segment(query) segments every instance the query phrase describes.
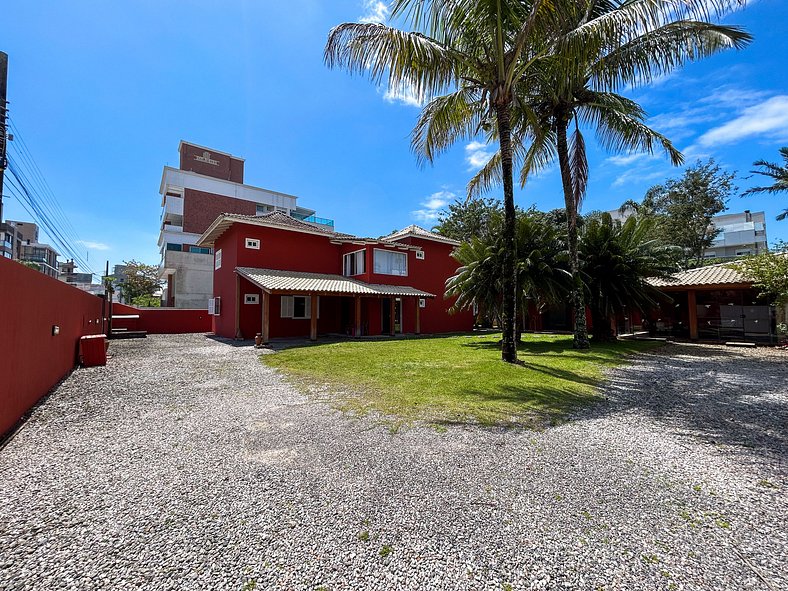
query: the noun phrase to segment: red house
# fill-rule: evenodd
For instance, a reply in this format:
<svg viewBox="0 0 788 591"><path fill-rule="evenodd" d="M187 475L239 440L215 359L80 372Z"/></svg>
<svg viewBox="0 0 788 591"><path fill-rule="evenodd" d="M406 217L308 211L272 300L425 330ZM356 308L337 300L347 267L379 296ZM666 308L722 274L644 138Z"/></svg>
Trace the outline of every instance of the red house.
<svg viewBox="0 0 788 591"><path fill-rule="evenodd" d="M339 334L353 336L459 332L471 330L474 322L472 312L448 313L453 301L443 298L445 282L456 271L457 263L450 255L458 242L414 226L381 238L362 238L336 232L327 227L298 220L278 211L259 216L224 214L219 216L198 239L198 246L214 248L214 268L213 297L208 308L214 315L214 332L221 337L250 338L261 332L264 342L277 337L308 337L314 340L321 334Z"/></svg>

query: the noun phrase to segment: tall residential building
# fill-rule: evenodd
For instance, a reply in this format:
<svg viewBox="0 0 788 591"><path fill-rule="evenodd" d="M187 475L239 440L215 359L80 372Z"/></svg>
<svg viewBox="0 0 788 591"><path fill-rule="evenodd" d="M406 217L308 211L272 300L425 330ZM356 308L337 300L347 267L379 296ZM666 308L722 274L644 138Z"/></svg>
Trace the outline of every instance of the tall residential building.
<svg viewBox="0 0 788 591"><path fill-rule="evenodd" d="M752 212L746 210L738 213L726 213L715 216L712 220L712 225L721 230L711 247L704 252L704 259L720 259L733 258L768 251L765 216L764 212ZM612 210L608 212L615 220L623 221L632 215L632 211Z"/></svg>
<svg viewBox="0 0 788 591"><path fill-rule="evenodd" d="M713 222L715 227L721 229L711 248L706 250L704 254L705 258L727 258L760 253L768 250L767 241L765 215L764 211L751 213L748 209L740 213L722 214L714 217Z"/></svg>
<svg viewBox="0 0 788 591"><path fill-rule="evenodd" d="M58 253L50 245L28 240L22 243L19 258L20 261L34 263L42 273L57 279L59 273L57 259Z"/></svg>
<svg viewBox="0 0 788 591"><path fill-rule="evenodd" d="M22 243L27 241L38 242L38 229L37 225L31 222L24 222L8 220L4 223L0 224L0 256L11 259L20 259L21 249Z"/></svg>
<svg viewBox="0 0 788 591"><path fill-rule="evenodd" d="M314 217L315 211L297 206L297 197L290 195L244 184L244 159L222 152L181 141L179 146L180 160L179 168L164 167L160 188L162 213L159 241L161 256L159 272L166 285L163 290L163 305L180 308L207 308L213 289L213 248L196 245L201 235L220 214L228 213L255 216L277 211L296 219L332 230L334 221Z"/></svg>

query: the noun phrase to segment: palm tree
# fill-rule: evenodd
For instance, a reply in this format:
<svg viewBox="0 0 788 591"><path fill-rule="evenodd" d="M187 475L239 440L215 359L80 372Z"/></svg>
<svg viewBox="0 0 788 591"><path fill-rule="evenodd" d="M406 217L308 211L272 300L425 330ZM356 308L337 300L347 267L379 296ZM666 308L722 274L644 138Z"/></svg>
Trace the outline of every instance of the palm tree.
<svg viewBox="0 0 788 591"><path fill-rule="evenodd" d="M583 226L579 248L582 274L593 322L593 334L595 342L614 340L610 325L617 312L633 307L643 312L654 306L662 293L645 281L650 277L668 277L676 268L674 263L677 247L666 246L656 239L651 238L653 221L646 218L629 217L623 224L613 220L608 213L587 218Z"/></svg>
<svg viewBox="0 0 788 591"><path fill-rule="evenodd" d="M769 177L776 181L772 185L764 187L754 187L744 192L742 196L759 193L778 193L788 191L788 147L782 147L779 151L785 164L780 165L763 160L759 160L753 163L754 166L760 167L764 170L752 170L751 173ZM785 209L775 218L780 221L788 217L788 209Z"/></svg>
<svg viewBox="0 0 788 591"><path fill-rule="evenodd" d="M420 160L432 162L435 157L460 139L475 137L481 129L494 127L499 147L504 202L503 247L502 360L516 362L515 324L516 312L515 256L515 214L513 181L512 110L515 100L515 87L537 55L545 55L555 35L550 31L563 4L545 0L394 0L392 7L392 18L400 17L413 26L414 31L404 31L381 24L347 23L337 26L330 32L325 50L325 61L329 67L342 67L353 73L365 75L379 83L386 79L390 88L408 87L418 96L429 99L413 132L412 146Z"/></svg>
<svg viewBox="0 0 788 591"><path fill-rule="evenodd" d="M515 151L522 159L520 180L523 186L531 174L558 160L567 215L567 241L573 278L574 346L581 349L589 347L585 317L585 308L578 256L578 213L585 195L589 174L584 137L580 125L594 128L599 141L608 151L651 152L660 144L674 165L682 164L684 158L668 139L645 124L646 113L637 103L613 92L622 86L645 84L687 63L732 47L742 48L752 37L740 28L704 22L714 13L721 15L738 1L692 0L577 0L566 4L560 29L561 35L553 53L537 60L521 77L515 91L518 106L513 118L517 123L514 131ZM500 161L497 153L469 184L469 195L475 195L500 182Z"/></svg>
<svg viewBox="0 0 788 591"><path fill-rule="evenodd" d="M570 287L570 277L566 268L564 240L559 230L544 217L533 211L524 212L520 211L517 216L515 233L517 258L515 262L517 292L516 297L520 321L524 321L527 315L527 304L530 299L539 307L544 303L555 303L565 297ZM474 305L497 320L501 319L504 290L502 259L505 251L501 233L496 227L502 224L500 217L492 222L492 230L483 237L473 237L470 242L463 243L452 255L461 266L446 282L446 296L457 298L452 310L472 309ZM516 332L518 335L523 323L518 322Z"/></svg>

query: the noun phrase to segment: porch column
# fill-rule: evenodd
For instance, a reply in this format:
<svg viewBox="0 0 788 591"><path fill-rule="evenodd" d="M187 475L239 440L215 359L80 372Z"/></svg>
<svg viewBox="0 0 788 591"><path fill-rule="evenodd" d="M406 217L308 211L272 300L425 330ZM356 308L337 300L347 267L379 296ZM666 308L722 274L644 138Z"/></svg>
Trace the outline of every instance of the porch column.
<svg viewBox="0 0 788 591"><path fill-rule="evenodd" d="M261 314L262 318L261 331L263 344L268 344L270 335L270 306L271 294L262 291L262 312Z"/></svg>
<svg viewBox="0 0 788 591"><path fill-rule="evenodd" d="M420 298L415 297L415 334L418 335L420 334Z"/></svg>
<svg viewBox="0 0 788 591"><path fill-rule="evenodd" d="M395 333L395 298L391 297L389 300L389 307L390 311L389 316L389 335L394 337Z"/></svg>
<svg viewBox="0 0 788 591"><path fill-rule="evenodd" d="M310 320L310 341L317 341L317 327L318 305L318 296L313 294L311 297Z"/></svg>
<svg viewBox="0 0 788 591"><path fill-rule="evenodd" d="M688 313L690 337L693 340L698 340L698 335L697 306L696 301L696 291L691 289L687 291L688 303Z"/></svg>
<svg viewBox="0 0 788 591"><path fill-rule="evenodd" d="M354 336L361 336L361 297L356 295L355 300L355 315L354 332Z"/></svg>
<svg viewBox="0 0 788 591"><path fill-rule="evenodd" d="M241 299L242 299L240 283L240 275L236 274L236 286L235 319L235 340L242 340L243 336L240 329L240 312L242 303Z"/></svg>

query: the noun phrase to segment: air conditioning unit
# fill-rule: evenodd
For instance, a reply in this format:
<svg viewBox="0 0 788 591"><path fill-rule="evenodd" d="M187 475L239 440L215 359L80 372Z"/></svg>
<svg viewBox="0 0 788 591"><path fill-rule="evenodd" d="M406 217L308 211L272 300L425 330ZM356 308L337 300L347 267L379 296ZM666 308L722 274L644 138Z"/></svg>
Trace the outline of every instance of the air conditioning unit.
<svg viewBox="0 0 788 591"><path fill-rule="evenodd" d="M220 315L221 307L221 297L216 297L214 298L209 298L208 303L208 314L218 316Z"/></svg>

